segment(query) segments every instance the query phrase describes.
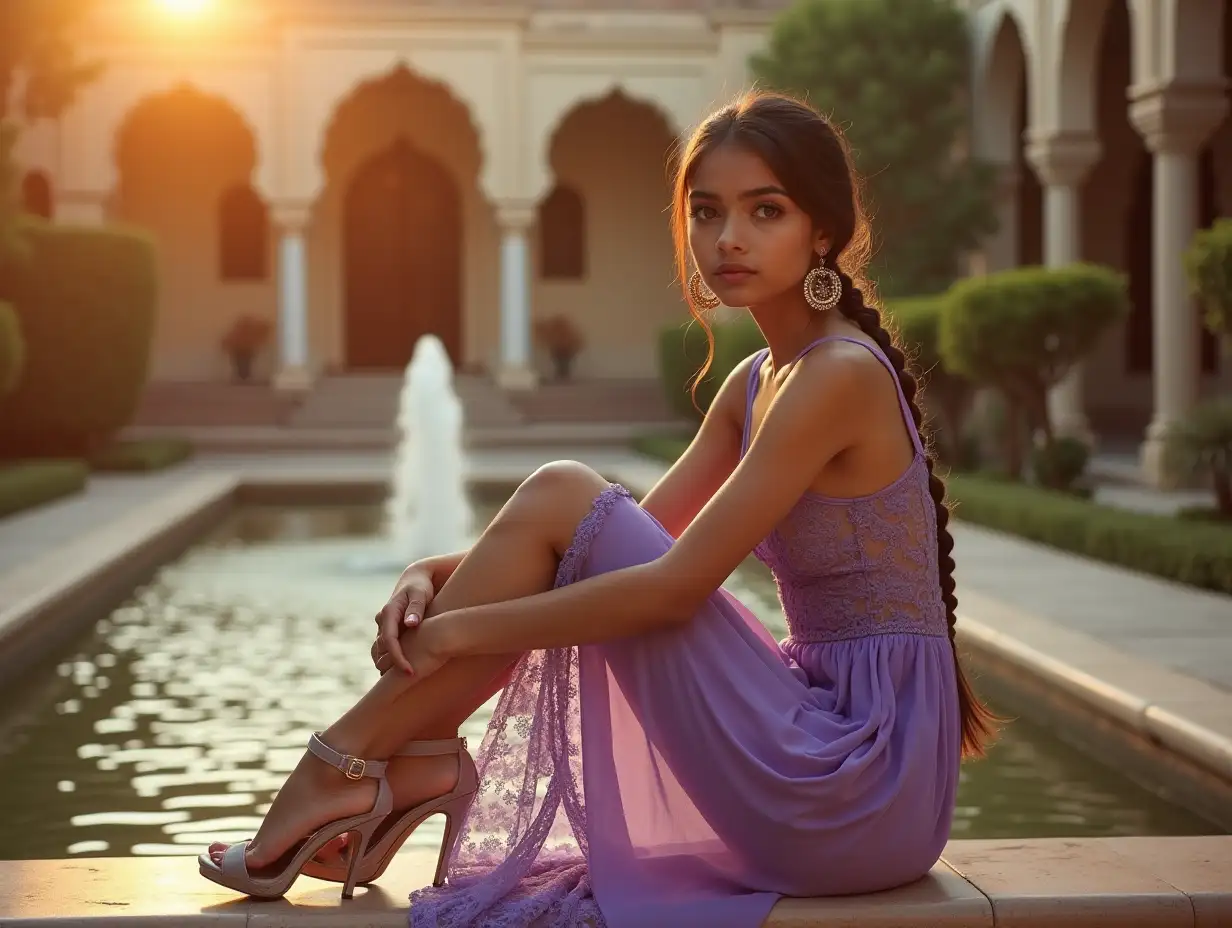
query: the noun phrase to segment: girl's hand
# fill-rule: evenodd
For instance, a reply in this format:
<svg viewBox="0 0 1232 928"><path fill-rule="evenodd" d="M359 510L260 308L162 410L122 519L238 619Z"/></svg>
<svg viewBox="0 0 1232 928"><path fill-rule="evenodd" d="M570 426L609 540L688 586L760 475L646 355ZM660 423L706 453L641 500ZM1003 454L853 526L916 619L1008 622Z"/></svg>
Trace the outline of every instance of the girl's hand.
<svg viewBox="0 0 1232 928"><path fill-rule="evenodd" d="M403 572L387 604L374 617L378 627L378 635L371 648L371 656L375 667L382 675L395 666L407 673L412 672L412 666L404 653L400 638L405 629L417 627L423 620L427 607L435 594L431 571L413 563Z"/></svg>
<svg viewBox="0 0 1232 928"><path fill-rule="evenodd" d="M402 640L402 652L412 668L411 675L416 683L420 682L442 667L448 661L443 651L442 630L445 624L445 616L437 616L424 622L407 632Z"/></svg>

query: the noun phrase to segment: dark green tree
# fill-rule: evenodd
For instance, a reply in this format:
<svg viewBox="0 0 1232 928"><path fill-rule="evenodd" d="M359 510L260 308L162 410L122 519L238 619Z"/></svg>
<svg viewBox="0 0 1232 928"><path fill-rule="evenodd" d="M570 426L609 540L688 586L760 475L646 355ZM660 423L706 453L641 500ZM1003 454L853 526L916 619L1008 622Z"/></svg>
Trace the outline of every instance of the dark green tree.
<svg viewBox="0 0 1232 928"><path fill-rule="evenodd" d="M965 155L970 48L966 17L948 0L799 0L775 22L766 51L754 56L751 65L762 86L802 96L843 130L864 183L864 198L872 219L877 251L871 272L885 296L939 293L957 276L960 256L996 228L992 199L992 169Z"/></svg>
<svg viewBox="0 0 1232 928"><path fill-rule="evenodd" d="M79 60L73 45L73 31L97 0L4 0L0 5L0 119L18 116L32 119L58 116L71 104L78 89L97 75L100 66Z"/></svg>
<svg viewBox="0 0 1232 928"><path fill-rule="evenodd" d="M81 61L73 48L73 30L96 0L0 0L0 255L13 252L17 246L16 220L19 213L18 172L11 156L17 130L13 120L57 117L71 104L78 89L98 73L99 65Z"/></svg>

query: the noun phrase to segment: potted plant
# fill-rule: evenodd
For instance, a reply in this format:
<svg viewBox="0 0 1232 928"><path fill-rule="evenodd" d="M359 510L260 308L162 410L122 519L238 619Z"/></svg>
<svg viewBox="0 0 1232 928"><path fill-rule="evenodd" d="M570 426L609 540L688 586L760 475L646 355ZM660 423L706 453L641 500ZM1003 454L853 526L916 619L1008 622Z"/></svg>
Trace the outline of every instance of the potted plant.
<svg viewBox="0 0 1232 928"><path fill-rule="evenodd" d="M539 320L535 324L535 337L544 347L552 361L555 381L565 381L571 377L573 363L584 346L584 340L578 326L565 315L560 314Z"/></svg>
<svg viewBox="0 0 1232 928"><path fill-rule="evenodd" d="M245 314L237 318L224 335L221 342L222 348L230 357L235 377L239 382L246 382L251 379L253 364L257 356L269 342L272 332L272 327L269 321L249 314Z"/></svg>

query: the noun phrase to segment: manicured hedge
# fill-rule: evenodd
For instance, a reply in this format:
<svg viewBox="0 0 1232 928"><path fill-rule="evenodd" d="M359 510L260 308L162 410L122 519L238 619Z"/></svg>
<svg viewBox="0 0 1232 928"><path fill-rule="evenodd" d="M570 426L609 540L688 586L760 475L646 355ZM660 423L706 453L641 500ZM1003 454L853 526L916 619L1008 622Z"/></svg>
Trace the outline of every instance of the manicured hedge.
<svg viewBox="0 0 1232 928"><path fill-rule="evenodd" d="M0 518L81 491L85 486L88 476L88 468L83 462L68 460L36 460L0 465Z"/></svg>
<svg viewBox="0 0 1232 928"><path fill-rule="evenodd" d="M160 470L181 462L192 456L194 448L188 440L175 438L154 439L126 441L113 443L91 456L89 462L94 471L137 472Z"/></svg>
<svg viewBox="0 0 1232 928"><path fill-rule="evenodd" d="M1232 594L1232 532L1223 526L1122 510L1093 503L1077 497L985 476L952 475L947 482L957 518L1075 553L1192 586Z"/></svg>
<svg viewBox="0 0 1232 928"><path fill-rule="evenodd" d="M156 270L153 246L143 234L114 228L76 228L27 220L24 231L28 253L24 260L15 260L2 269L3 297L16 308L26 348L25 370L15 390L0 400L0 447L6 457L82 457L106 445L112 435L131 420L146 380L155 321Z"/></svg>

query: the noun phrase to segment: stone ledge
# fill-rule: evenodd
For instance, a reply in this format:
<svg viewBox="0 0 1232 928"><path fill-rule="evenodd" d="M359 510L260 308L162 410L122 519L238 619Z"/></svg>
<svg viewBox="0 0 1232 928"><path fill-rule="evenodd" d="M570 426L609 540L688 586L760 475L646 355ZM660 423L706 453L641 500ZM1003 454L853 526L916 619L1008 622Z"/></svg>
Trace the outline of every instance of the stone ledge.
<svg viewBox="0 0 1232 928"><path fill-rule="evenodd" d="M1225 781L1232 782L1232 694L1210 684L1123 652L1097 639L966 590L963 602L981 619L974 619L966 609L960 611L958 625L959 643L994 656L1062 690L1092 710L1169 749Z"/></svg>
<svg viewBox="0 0 1232 928"><path fill-rule="evenodd" d="M783 899L775 908L763 928L970 928L1109 925L1138 928L1212 928L1232 924L1232 836L1209 837L952 841L929 877L910 885L878 894L818 899ZM263 901L244 899L199 877L194 858L112 858L0 862L0 924L6 928L191 928L216 925L255 928L404 928L410 890L429 882L436 854L420 848L400 854L379 885L358 890L353 900L341 902L337 885L301 877L285 900Z"/></svg>

